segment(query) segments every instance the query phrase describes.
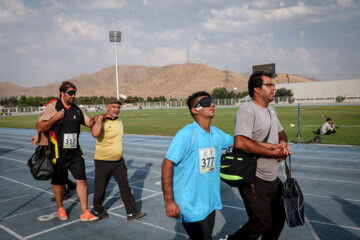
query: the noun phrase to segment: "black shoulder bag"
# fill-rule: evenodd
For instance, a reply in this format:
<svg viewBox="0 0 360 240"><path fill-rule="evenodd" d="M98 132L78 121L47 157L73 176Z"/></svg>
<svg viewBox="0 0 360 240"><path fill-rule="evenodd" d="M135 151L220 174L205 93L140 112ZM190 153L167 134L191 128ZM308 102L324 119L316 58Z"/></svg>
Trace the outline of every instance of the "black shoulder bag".
<svg viewBox="0 0 360 240"><path fill-rule="evenodd" d="M286 220L289 227L293 227L300 226L304 224L304 200L302 192L296 180L291 177L291 156L289 153L288 157L289 161L289 167L285 158L285 167L286 179L284 182L284 190L282 198L286 215Z"/></svg>
<svg viewBox="0 0 360 240"><path fill-rule="evenodd" d="M35 152L28 161L27 165L30 169L30 171L33 176L36 180L47 180L51 179L53 173L53 169L54 167L52 161L51 163L50 154L50 146L37 146Z"/></svg>
<svg viewBox="0 0 360 240"><path fill-rule="evenodd" d="M232 187L237 187L241 184L245 182L253 183L256 172L258 155L248 153L236 148L232 149L228 149L221 157L220 168L220 177L222 181L223 181ZM267 142L271 129L271 124L267 135L262 142ZM271 120L271 114L270 117Z"/></svg>

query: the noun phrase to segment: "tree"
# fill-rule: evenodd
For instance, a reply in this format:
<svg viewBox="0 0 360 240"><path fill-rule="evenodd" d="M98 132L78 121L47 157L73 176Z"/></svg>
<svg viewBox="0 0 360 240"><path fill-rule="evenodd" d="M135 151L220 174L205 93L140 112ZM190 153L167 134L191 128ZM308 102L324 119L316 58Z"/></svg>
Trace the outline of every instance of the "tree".
<svg viewBox="0 0 360 240"><path fill-rule="evenodd" d="M7 107L14 107L18 105L18 101L17 97L10 97L8 98L7 98L0 100L0 105Z"/></svg>
<svg viewBox="0 0 360 240"><path fill-rule="evenodd" d="M292 90L290 89L282 88L278 88L280 89L277 89L275 93L275 97L289 96L293 96Z"/></svg>
<svg viewBox="0 0 360 240"><path fill-rule="evenodd" d="M293 93L291 89L281 88L280 88L276 90L275 95L275 102L278 103L280 98L280 101L284 101L286 100L290 103L292 103L294 101L293 97Z"/></svg>
<svg viewBox="0 0 360 240"><path fill-rule="evenodd" d="M217 88L213 89L213 90L210 95L214 99L225 99L234 98L235 96L235 95L234 91L230 91L230 92L224 87L220 88Z"/></svg>
<svg viewBox="0 0 360 240"><path fill-rule="evenodd" d="M19 98L18 106L21 107L27 107L28 106L27 103L27 99L25 95L21 95L20 100Z"/></svg>
<svg viewBox="0 0 360 240"><path fill-rule="evenodd" d="M235 94L235 98L243 98L249 95L248 92L249 91L242 91L244 92L239 92Z"/></svg>

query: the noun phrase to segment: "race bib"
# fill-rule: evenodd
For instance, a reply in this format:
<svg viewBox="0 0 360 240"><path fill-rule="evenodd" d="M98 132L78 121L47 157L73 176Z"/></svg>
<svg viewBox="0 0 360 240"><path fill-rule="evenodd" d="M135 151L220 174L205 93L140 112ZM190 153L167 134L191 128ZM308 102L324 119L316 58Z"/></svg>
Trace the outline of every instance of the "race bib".
<svg viewBox="0 0 360 240"><path fill-rule="evenodd" d="M63 147L65 149L70 149L77 148L77 134L75 133L66 133L68 134L64 134L64 138Z"/></svg>
<svg viewBox="0 0 360 240"><path fill-rule="evenodd" d="M200 169L200 174L204 174L215 171L215 149L214 147L210 147L212 148L199 149L199 155L200 165L199 163Z"/></svg>

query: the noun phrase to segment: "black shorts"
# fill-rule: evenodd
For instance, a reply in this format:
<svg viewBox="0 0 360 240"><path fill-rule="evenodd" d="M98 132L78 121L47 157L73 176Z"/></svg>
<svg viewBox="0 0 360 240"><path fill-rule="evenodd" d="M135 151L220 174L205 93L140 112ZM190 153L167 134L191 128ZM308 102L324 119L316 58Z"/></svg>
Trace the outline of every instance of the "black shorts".
<svg viewBox="0 0 360 240"><path fill-rule="evenodd" d="M54 166L54 171L51 183L54 185L64 185L68 179L68 170L70 171L73 176L75 180L86 180L85 166L85 162L83 156L79 154L71 154L71 156L61 157L57 160L57 162Z"/></svg>

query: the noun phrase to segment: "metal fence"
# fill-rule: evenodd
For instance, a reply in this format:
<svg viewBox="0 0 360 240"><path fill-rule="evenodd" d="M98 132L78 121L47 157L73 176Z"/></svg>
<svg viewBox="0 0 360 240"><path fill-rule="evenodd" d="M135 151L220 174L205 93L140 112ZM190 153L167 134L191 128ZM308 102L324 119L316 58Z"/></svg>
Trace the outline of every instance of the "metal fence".
<svg viewBox="0 0 360 240"><path fill-rule="evenodd" d="M294 97L279 97L275 98L273 103L276 107L276 105L287 105L308 104L351 104L360 104L360 96L351 96L341 97L337 96L331 97L315 97L298 98ZM150 109L182 108L187 108L186 101L184 100L178 100L176 101L152 102L128 103L123 105L121 109L125 110ZM8 115L27 113L40 113L44 107L43 106L27 107L16 107L6 108L0 106L0 112L1 116ZM244 98L238 99L214 99L214 104L218 107L239 106L249 101L250 97L249 96ZM96 112L105 110L105 105L79 105L83 110L87 112Z"/></svg>

